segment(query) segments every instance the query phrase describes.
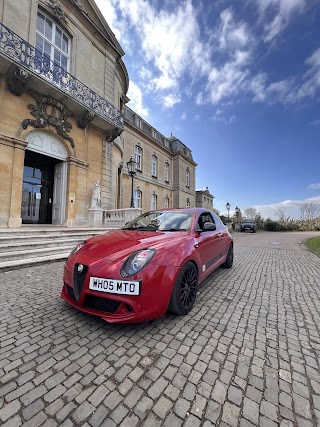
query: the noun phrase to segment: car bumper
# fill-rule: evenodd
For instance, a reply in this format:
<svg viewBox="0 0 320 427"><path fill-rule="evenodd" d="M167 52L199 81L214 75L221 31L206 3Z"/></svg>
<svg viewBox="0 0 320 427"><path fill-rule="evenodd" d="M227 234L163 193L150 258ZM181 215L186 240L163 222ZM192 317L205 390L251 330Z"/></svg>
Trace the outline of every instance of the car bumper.
<svg viewBox="0 0 320 427"><path fill-rule="evenodd" d="M139 295L124 295L107 293L89 289L89 281L91 276L105 278L124 279L115 273L119 266L112 262L106 262L106 260L97 260L94 262L84 256L81 256L72 261L67 262L64 271L64 283L61 294L61 297L71 305L81 311L93 315L97 316L106 321L112 323L133 323L142 322L160 317L165 314L168 307L172 291L178 272L178 268L170 266L158 266L149 264L140 272L139 277L132 278L132 280L141 280L141 287ZM76 265L80 263L88 267L80 292L77 286L74 282L74 270Z"/></svg>

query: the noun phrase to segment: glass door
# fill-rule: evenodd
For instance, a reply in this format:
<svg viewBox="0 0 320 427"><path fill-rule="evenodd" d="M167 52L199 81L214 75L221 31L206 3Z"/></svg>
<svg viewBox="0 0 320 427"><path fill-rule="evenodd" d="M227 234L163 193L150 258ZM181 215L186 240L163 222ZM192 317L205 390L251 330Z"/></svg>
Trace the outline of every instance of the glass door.
<svg viewBox="0 0 320 427"><path fill-rule="evenodd" d="M54 167L56 160L40 154L27 150L25 156L24 173L23 180L21 213L22 223L27 224L52 224L52 205L53 193Z"/></svg>

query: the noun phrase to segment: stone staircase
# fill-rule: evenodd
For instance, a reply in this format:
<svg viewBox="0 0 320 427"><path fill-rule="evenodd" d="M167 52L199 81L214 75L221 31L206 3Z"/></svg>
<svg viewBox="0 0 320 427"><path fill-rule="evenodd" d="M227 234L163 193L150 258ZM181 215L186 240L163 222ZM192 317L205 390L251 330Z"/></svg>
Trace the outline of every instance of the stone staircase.
<svg viewBox="0 0 320 427"><path fill-rule="evenodd" d="M47 226L43 227L37 226L23 226L18 229L0 229L0 270L15 269L24 266L66 259L71 251L76 245L79 242L93 236L105 233L109 230L105 227L97 228L89 228L80 227L74 228Z"/></svg>

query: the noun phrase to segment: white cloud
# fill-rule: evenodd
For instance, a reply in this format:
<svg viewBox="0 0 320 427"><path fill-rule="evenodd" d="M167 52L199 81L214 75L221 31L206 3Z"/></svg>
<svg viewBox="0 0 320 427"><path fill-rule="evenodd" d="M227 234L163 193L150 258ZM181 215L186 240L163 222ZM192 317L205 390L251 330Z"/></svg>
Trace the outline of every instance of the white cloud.
<svg viewBox="0 0 320 427"><path fill-rule="evenodd" d="M149 110L144 106L143 107L142 93L139 87L132 81L130 81L128 96L130 99L130 103L129 101L128 106L132 109L138 114L146 120L149 114Z"/></svg>
<svg viewBox="0 0 320 427"><path fill-rule="evenodd" d="M248 45L251 37L247 29L247 25L241 21L238 25L234 21L234 17L232 9L228 8L223 11L220 16L221 22L219 32L219 45L221 49L225 49L231 47L239 48L243 48Z"/></svg>
<svg viewBox="0 0 320 427"><path fill-rule="evenodd" d="M319 189L320 189L320 183L315 183L308 185L307 188L310 189L314 190Z"/></svg>
<svg viewBox="0 0 320 427"><path fill-rule="evenodd" d="M296 219L300 217L300 213L299 209L297 205L301 203L308 203L312 202L316 203L320 203L320 196L315 196L317 197L308 198L301 200L286 200L279 202L267 205L257 205L253 206L261 215L265 219L269 217L272 218L276 218L276 210L280 209L284 210L288 216Z"/></svg>
<svg viewBox="0 0 320 427"><path fill-rule="evenodd" d="M186 112L183 112L180 117L182 120L186 120Z"/></svg>
<svg viewBox="0 0 320 427"><path fill-rule="evenodd" d="M181 99L179 95L177 94L172 93L172 94L165 95L162 99L162 100L164 107L169 108L173 107L173 106L181 101Z"/></svg>
<svg viewBox="0 0 320 427"><path fill-rule="evenodd" d="M249 0L257 6L259 20L252 25L243 18L239 19L234 8L221 9L216 22L211 22L208 27L198 12L203 3L192 3L192 0L156 2L141 0L96 0L110 26L128 54L132 56L134 68L138 70L139 86L145 94L153 94L155 101L161 103L164 108L171 108L182 100L185 94L199 104L207 104L220 105L226 102L231 103L241 95L249 94L254 102L280 103L293 104L304 101L315 96L320 89L320 49L315 51L306 61L306 72L300 76L289 76L278 81L271 81L266 72L257 67L262 39L264 43L263 48L266 51L276 37L287 28L294 16L304 12L307 0Z"/></svg>
<svg viewBox="0 0 320 427"><path fill-rule="evenodd" d="M270 42L282 32L288 25L292 16L296 13L303 13L306 4L306 0L254 0L258 6L260 14L260 18L264 23L264 38L266 42Z"/></svg>

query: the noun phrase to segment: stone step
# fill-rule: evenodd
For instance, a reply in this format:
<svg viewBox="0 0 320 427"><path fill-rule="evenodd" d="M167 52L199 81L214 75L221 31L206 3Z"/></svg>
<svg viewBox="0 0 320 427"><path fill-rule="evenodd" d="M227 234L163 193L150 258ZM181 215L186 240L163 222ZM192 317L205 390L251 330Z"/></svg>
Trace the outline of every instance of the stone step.
<svg viewBox="0 0 320 427"><path fill-rule="evenodd" d="M28 249L17 251L0 253L0 262L11 261L21 260L29 258L35 258L39 257L40 258L49 255L69 254L75 245L71 244L71 245L60 246L56 246L48 248L32 249Z"/></svg>
<svg viewBox="0 0 320 427"><path fill-rule="evenodd" d="M93 228L41 227L30 227L26 228L22 227L18 229L0 229L0 270L15 269L24 266L66 259L71 251L76 245L79 242L94 236L106 233L110 229L102 228Z"/></svg>
<svg viewBox="0 0 320 427"><path fill-rule="evenodd" d="M65 238L65 236L58 238L53 238L50 240L43 240L11 242L3 243L0 238L0 253L11 252L18 251L26 249L31 249L48 248L57 246L72 245L74 246L81 241L87 239L92 236L83 235L85 236L78 236L70 238Z"/></svg>
<svg viewBox="0 0 320 427"><path fill-rule="evenodd" d="M27 266L40 264L41 263L53 262L61 260L61 261L67 259L69 253L62 253L58 254L48 255L44 256L35 258L30 258L18 260L12 260L8 261L0 262L0 270L9 270L16 269Z"/></svg>
<svg viewBox="0 0 320 427"><path fill-rule="evenodd" d="M99 232L86 232L71 234L58 233L56 234L38 234L20 235L14 234L10 236L8 235L3 236L0 231L0 245L11 244L9 243L29 241L32 239L34 241L48 241L49 239L54 240L64 239L69 238L75 240L81 240L97 235L106 233L105 229L104 231Z"/></svg>

